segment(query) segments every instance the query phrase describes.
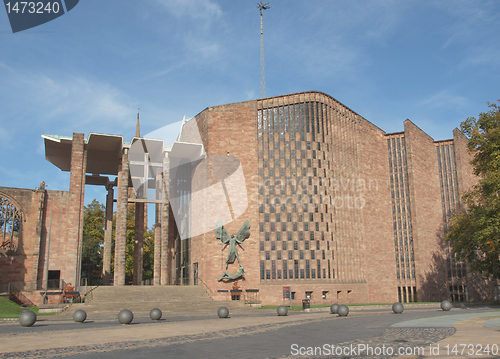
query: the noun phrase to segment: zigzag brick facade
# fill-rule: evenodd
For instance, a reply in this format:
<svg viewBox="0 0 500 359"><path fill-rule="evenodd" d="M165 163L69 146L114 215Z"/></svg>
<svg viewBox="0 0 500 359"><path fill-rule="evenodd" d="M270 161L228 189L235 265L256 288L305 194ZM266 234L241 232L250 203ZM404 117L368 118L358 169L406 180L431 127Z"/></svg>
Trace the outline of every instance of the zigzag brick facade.
<svg viewBox="0 0 500 359"><path fill-rule="evenodd" d="M467 272L465 264L460 274L452 268L454 261L442 238L447 214L443 217L442 189L444 185L443 168L448 165L455 175L458 194L475 184L465 138L458 130L453 130L453 140L435 141L409 120L404 122L404 131L397 134L388 134L329 96L319 92L310 92L208 108L195 117L208 155L235 155L242 163L250 203L245 213L228 226L228 230L236 232L246 219L250 221L252 234L239 251L245 270L245 279L238 283L242 290L258 288L263 303L281 304L283 286L291 286L297 300L310 297L312 304L366 302L421 301L450 299L457 300L493 299L493 283L486 282ZM233 284L216 281L224 269L224 254L216 244L215 231L191 239L191 261L199 267L198 275L216 298L223 298ZM443 146L447 164L439 166L437 148ZM458 196L450 209L460 204ZM236 272L238 265L234 263L231 271Z"/></svg>

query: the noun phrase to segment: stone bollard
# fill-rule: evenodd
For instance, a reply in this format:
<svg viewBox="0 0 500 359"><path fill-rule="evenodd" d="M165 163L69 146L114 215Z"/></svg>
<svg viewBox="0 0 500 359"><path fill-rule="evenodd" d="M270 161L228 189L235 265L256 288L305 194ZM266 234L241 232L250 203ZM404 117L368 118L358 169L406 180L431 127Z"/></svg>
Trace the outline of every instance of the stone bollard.
<svg viewBox="0 0 500 359"><path fill-rule="evenodd" d="M73 319L75 322L82 323L86 320L87 316L86 312L84 310L80 309L78 310L76 310L73 315Z"/></svg>
<svg viewBox="0 0 500 359"><path fill-rule="evenodd" d="M132 322L133 318L133 314L130 310L126 309L123 310L118 313L118 321L122 324L129 324Z"/></svg>
<svg viewBox="0 0 500 359"><path fill-rule="evenodd" d="M24 327L30 327L35 323L37 318L36 314L32 311L28 310L21 312L19 318L19 323Z"/></svg>
<svg viewBox="0 0 500 359"><path fill-rule="evenodd" d="M281 305L277 308L277 312L278 316L287 316L288 310L287 306Z"/></svg>
<svg viewBox="0 0 500 359"><path fill-rule="evenodd" d="M347 316L349 312L349 308L345 305L339 305L337 312L339 316L343 316L345 317Z"/></svg>
<svg viewBox="0 0 500 359"><path fill-rule="evenodd" d="M331 314L338 314L338 310L339 304L334 303L336 304L332 304L330 308L331 312Z"/></svg>
<svg viewBox="0 0 500 359"><path fill-rule="evenodd" d="M224 307L220 307L218 310L217 315L218 313L219 318L227 318L229 314L229 312L228 308Z"/></svg>
<svg viewBox="0 0 500 359"><path fill-rule="evenodd" d="M162 315L162 311L160 309L156 308L155 308L150 311L150 318L155 321L157 321L161 319Z"/></svg>
<svg viewBox="0 0 500 359"><path fill-rule="evenodd" d="M393 304L392 309L395 314L399 314L403 313L404 309L403 303L397 302Z"/></svg>
<svg viewBox="0 0 500 359"><path fill-rule="evenodd" d="M450 311L453 307L453 306L451 302L447 300L444 300L442 301L440 306L443 311Z"/></svg>

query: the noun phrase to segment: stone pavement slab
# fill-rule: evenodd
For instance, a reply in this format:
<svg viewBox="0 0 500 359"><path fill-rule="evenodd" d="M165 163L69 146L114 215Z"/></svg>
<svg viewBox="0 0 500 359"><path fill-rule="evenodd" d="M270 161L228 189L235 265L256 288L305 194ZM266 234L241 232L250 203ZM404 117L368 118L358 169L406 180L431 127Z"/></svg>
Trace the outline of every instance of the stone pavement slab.
<svg viewBox="0 0 500 359"><path fill-rule="evenodd" d="M82 329L68 330L51 330L34 332L30 333L26 331L22 334L8 334L0 336L0 354L42 350L90 345L96 346L121 342L136 341L140 339L146 340L211 333L215 332L230 331L247 327L260 327L291 323L299 323L303 321L312 322L316 320L325 320L325 313L309 313L306 318L302 315L278 316L265 316L243 317L241 321L233 318L220 319L214 315L213 319L181 321L174 322L166 321L154 322L150 324L139 324L121 325L117 322L113 325L101 328L85 328L86 323L79 324ZM49 326L50 322L37 325Z"/></svg>
<svg viewBox="0 0 500 359"><path fill-rule="evenodd" d="M60 357L91 358L135 358L139 356L143 359L163 357L186 358L199 357L202 352L205 359L225 357L237 353L238 358L309 358L315 355L301 355L293 350L293 344L300 347L334 345L345 348L350 346L376 349L384 345L398 351L399 347L407 350L402 357L415 358L453 357L453 345L469 343L478 345L499 344L500 332L500 311L454 309L448 313L434 308L407 310L402 314L397 315L386 310L357 311L353 308L348 317L340 318L323 310L306 313L291 312L285 317L278 317L275 310L255 310L232 314L226 319L220 319L214 314L208 317L188 317L168 318L159 322L151 322L149 318L135 318L131 325L121 325L116 321L105 321L97 320L79 324L69 321L57 321L45 320L38 322L32 328L24 328L17 324L0 324L0 358L45 358ZM374 355L359 350L348 356L353 358L392 357L396 355ZM422 354L411 356L408 348L422 348ZM336 357L333 352L323 352L318 357ZM492 355L479 357L500 357Z"/></svg>
<svg viewBox="0 0 500 359"><path fill-rule="evenodd" d="M456 311L449 311L446 315L435 317L422 318L408 321L404 321L393 325L393 327L424 327L428 328L433 327L453 327L455 323L465 320L480 317L489 317L500 316L500 311L484 312L471 312L473 313L462 312L456 315Z"/></svg>
<svg viewBox="0 0 500 359"><path fill-rule="evenodd" d="M500 311L479 314L477 315L471 314L466 316L470 318L453 323L456 330L454 335L427 347L418 355L414 356L408 356L408 359L417 358L425 358L442 359L454 357L469 358L500 358Z"/></svg>

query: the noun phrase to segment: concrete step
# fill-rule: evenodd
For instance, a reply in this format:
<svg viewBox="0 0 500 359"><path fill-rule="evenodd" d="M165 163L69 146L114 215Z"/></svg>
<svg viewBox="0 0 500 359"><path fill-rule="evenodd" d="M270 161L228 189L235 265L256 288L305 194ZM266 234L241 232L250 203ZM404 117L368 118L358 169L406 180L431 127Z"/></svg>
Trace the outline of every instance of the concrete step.
<svg viewBox="0 0 500 359"><path fill-rule="evenodd" d="M115 319L122 309L128 309L132 311L135 317L149 317L150 309L159 308L167 316L206 315L216 315L218 308L225 306L232 312L236 311L249 310L243 301L214 301L206 292L202 286L107 286L103 286L93 289L92 298L84 303L76 303L57 316L61 319L70 319L76 310L81 309L85 310L89 319Z"/></svg>
<svg viewBox="0 0 500 359"><path fill-rule="evenodd" d="M95 288L92 294L92 298L89 302L96 303L115 303L138 302L159 302L212 301L210 297L206 292L203 287L199 286L126 286L117 287L106 286Z"/></svg>

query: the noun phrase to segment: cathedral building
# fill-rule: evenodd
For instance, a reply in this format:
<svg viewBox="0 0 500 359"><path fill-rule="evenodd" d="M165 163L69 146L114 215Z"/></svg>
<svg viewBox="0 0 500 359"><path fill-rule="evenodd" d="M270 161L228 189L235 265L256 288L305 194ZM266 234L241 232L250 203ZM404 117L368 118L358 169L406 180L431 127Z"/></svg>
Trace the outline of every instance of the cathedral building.
<svg viewBox="0 0 500 359"><path fill-rule="evenodd" d="M14 246L18 253L4 251L0 261L2 268L17 261L23 266L20 253L32 253L32 261L16 279L25 282L46 281L51 274L80 282L82 214L85 184L104 185L108 190L106 236L104 246L103 284L125 285L126 208L132 204L136 209L136 239L134 285L142 282L142 243L145 207L155 206L155 242L154 285L202 285L215 300L238 299L251 303L282 304L284 293L296 302L308 298L312 304L438 301L445 299L460 301L493 299L499 284L486 281L455 259L448 244L443 241L452 212L461 206L461 194L476 183L467 148L467 139L458 129L450 130L450 139L434 140L410 120L403 121L401 133L387 133L330 96L320 92L305 92L206 108L189 121L183 121L173 142L166 139L169 128L140 137L139 128L131 142L125 142L121 136L100 134L75 134L71 137L44 135L47 160L71 175L70 192L49 194L68 209L69 217L53 223L53 227L63 223L67 234L58 250L47 252L49 207L35 207L44 213L41 223L29 225L41 234L33 240L23 242L26 215L13 190L0 188L0 199L18 205L20 214L10 222L18 225L3 228L2 247ZM112 212L116 211L115 262L111 269ZM45 189L38 189L30 202L38 201ZM9 271L0 278L2 282L9 281ZM70 255L63 258L59 252L64 249Z"/></svg>

